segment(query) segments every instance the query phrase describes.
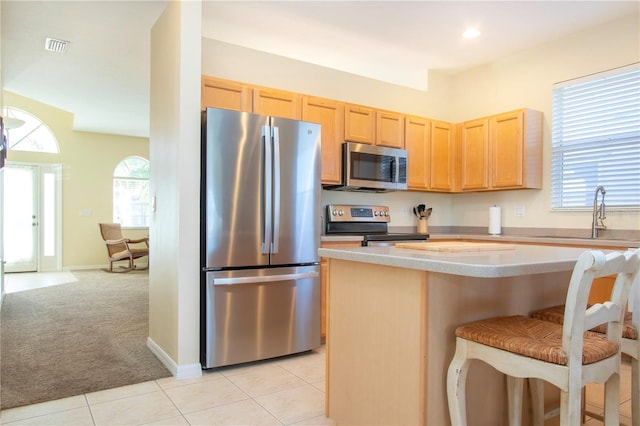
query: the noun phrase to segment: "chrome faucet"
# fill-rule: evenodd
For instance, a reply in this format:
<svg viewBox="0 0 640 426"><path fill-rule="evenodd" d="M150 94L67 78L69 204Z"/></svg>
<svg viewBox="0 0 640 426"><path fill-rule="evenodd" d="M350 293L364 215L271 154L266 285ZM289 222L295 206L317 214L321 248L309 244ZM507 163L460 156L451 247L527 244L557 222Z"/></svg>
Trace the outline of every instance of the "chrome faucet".
<svg viewBox="0 0 640 426"><path fill-rule="evenodd" d="M606 227L603 221L606 217L605 212L605 207L604 200L606 192L604 186L598 186L595 191L594 197L593 208L592 234L591 237L593 239L598 239L598 230L605 230ZM602 201L599 207L597 203L598 197L598 193L602 192Z"/></svg>

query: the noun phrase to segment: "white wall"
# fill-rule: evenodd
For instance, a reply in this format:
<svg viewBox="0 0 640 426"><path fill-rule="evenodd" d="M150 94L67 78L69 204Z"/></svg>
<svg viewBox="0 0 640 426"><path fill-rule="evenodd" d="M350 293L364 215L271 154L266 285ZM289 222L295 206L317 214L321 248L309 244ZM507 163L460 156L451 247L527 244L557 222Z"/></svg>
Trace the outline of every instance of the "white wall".
<svg viewBox="0 0 640 426"><path fill-rule="evenodd" d="M199 359L199 206L200 158L200 40L201 1L180 2L172 1L153 27L151 37L151 87L150 158L151 164L150 191L156 202L156 210L152 217L150 229L150 251L153 255L150 263L149 336L151 349L162 359L176 377L185 378L201 374Z"/></svg>
<svg viewBox="0 0 640 426"><path fill-rule="evenodd" d="M550 143L551 91L552 83L619 66L640 61L639 21L637 15L629 17L512 55L454 76L433 72L429 73L429 90L425 92L401 87L208 39L202 39L202 74L324 97L448 121L457 122L525 107L544 112L544 144L543 189L448 195L444 194L409 192L386 194L364 194L323 191L322 203L358 203L387 204L391 207L392 225L403 226L416 224L409 208L419 202L435 208L430 222L431 226L449 225L487 227L489 207L496 204L503 208L503 227L582 228L587 232L591 225L590 212L570 213L555 213L550 211ZM640 211L622 212L608 209L607 226L611 229L640 229ZM514 211L515 206L525 206L525 217L515 217Z"/></svg>

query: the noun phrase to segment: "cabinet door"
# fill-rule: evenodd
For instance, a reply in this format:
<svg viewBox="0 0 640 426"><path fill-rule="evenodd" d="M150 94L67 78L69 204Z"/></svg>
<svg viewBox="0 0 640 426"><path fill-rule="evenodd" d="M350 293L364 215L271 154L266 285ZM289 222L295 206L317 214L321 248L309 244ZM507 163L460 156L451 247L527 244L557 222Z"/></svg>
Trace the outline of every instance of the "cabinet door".
<svg viewBox="0 0 640 426"><path fill-rule="evenodd" d="M416 117L406 117L405 122L405 145L408 155L408 162L407 181L409 189L418 190L425 190L429 189L430 152L430 122L424 118Z"/></svg>
<svg viewBox="0 0 640 426"><path fill-rule="evenodd" d="M376 145L384 146L394 148L399 148L403 149L405 147L404 130L404 116L400 114L386 111L376 111Z"/></svg>
<svg viewBox="0 0 640 426"><path fill-rule="evenodd" d="M302 120L321 124L321 168L322 172L321 179L323 184L339 184L341 181L341 149L343 141L344 128L344 106L342 103L332 100L307 96L303 98L302 111Z"/></svg>
<svg viewBox="0 0 640 426"><path fill-rule="evenodd" d="M360 106L346 104L345 107L345 125L344 140L368 144L374 144L375 140L375 131L376 127L375 123L376 119L375 111L373 109Z"/></svg>
<svg viewBox="0 0 640 426"><path fill-rule="evenodd" d="M431 121L431 153L430 188L435 191L453 191L453 155L454 151L453 142L453 126L449 123L437 121Z"/></svg>
<svg viewBox="0 0 640 426"><path fill-rule="evenodd" d="M459 145L460 151L460 190L473 190L488 189L489 185L489 141L488 120L483 119L466 122L462 125Z"/></svg>
<svg viewBox="0 0 640 426"><path fill-rule="evenodd" d="M228 109L233 110L247 112L251 112L251 101L250 88L245 84L219 79L206 76L202 76L201 81L201 105L203 110L208 107Z"/></svg>
<svg viewBox="0 0 640 426"><path fill-rule="evenodd" d="M298 120L301 120L301 97L299 94L285 91L262 88L253 88L253 112L259 114L267 115Z"/></svg>
<svg viewBox="0 0 640 426"><path fill-rule="evenodd" d="M511 188L523 186L523 164L524 160L523 151L523 111L516 111L495 116L491 120L491 159L492 177L491 186L494 188Z"/></svg>

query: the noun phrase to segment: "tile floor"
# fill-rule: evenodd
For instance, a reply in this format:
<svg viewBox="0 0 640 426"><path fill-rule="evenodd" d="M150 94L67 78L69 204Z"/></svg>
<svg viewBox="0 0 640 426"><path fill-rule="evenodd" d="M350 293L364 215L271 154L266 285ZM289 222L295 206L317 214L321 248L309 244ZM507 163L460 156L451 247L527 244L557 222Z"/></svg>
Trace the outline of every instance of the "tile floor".
<svg viewBox="0 0 640 426"><path fill-rule="evenodd" d="M4 289L6 294L46 287L78 281L77 278L70 272L57 272L37 273L7 273L4 277Z"/></svg>
<svg viewBox="0 0 640 426"><path fill-rule="evenodd" d="M176 425L334 425L332 421L324 416L324 394L325 348L308 353L233 367L226 367L207 372L200 378L177 381L172 378L168 378L2 411L0 418L1 425ZM625 363L622 370L621 401L621 425L631 425L630 365ZM587 391L587 406L590 411L603 414L603 385L589 385ZM601 421L587 417L586 426L603 425ZM559 425L558 417L545 421L546 426Z"/></svg>
<svg viewBox="0 0 640 426"><path fill-rule="evenodd" d="M331 421L324 417L325 353L323 347L308 353L233 367L226 367L206 372L201 378L182 380L167 378L28 406L5 410L0 415L0 424L5 425L246 425L332 425Z"/></svg>
<svg viewBox="0 0 640 426"><path fill-rule="evenodd" d="M93 425L292 425L334 425L332 421L324 416L325 378L325 346L314 351L276 359L206 371L201 378L177 381L172 377L28 406L5 410L0 413L0 425ZM5 279L5 290L17 291L75 281L72 273L52 273L29 277L25 274L6 274ZM620 419L622 425L631 425L630 365L626 362L622 366ZM587 410L603 414L604 385L588 385L586 393ZM603 425L601 421L587 417L586 426ZM554 418L544 422L546 426L559 425L559 418Z"/></svg>

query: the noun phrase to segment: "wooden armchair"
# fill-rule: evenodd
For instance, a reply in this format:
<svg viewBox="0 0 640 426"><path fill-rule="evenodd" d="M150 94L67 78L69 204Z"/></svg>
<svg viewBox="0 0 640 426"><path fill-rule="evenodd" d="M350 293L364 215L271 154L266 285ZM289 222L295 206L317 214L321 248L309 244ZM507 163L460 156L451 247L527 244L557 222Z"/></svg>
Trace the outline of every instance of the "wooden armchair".
<svg viewBox="0 0 640 426"><path fill-rule="evenodd" d="M127 272L136 269L144 270L148 269L148 265L142 268L137 268L133 260L149 255L149 251L148 238L136 239L132 239L124 238L122 234L120 223L100 223L99 225L102 238L105 242L108 251L109 267L109 272L114 272L113 267L114 262L128 260L128 266L121 266L119 272ZM144 243L144 247L130 247L136 244L140 245Z"/></svg>

